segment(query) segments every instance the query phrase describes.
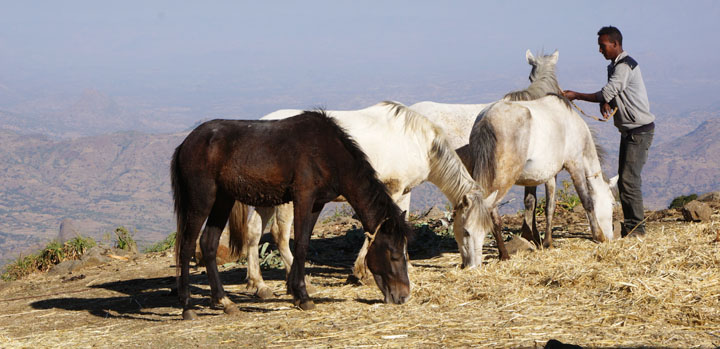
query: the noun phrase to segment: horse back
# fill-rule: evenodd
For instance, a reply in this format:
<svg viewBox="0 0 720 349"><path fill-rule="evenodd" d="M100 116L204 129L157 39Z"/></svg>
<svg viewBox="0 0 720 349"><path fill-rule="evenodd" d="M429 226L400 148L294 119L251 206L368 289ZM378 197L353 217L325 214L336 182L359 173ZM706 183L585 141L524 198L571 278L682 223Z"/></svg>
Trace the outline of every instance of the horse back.
<svg viewBox="0 0 720 349"><path fill-rule="evenodd" d="M253 206L269 206L282 204L292 200L293 192L299 181L315 180L314 185L333 187L331 181L338 157L332 154L329 149L337 148L340 144L328 118L317 113L306 113L301 115L277 121L243 120L212 120L201 125L192 132L181 145L182 149L179 155L183 164L189 164L186 172L197 178L203 178L214 183L217 190L223 191L237 200Z"/></svg>

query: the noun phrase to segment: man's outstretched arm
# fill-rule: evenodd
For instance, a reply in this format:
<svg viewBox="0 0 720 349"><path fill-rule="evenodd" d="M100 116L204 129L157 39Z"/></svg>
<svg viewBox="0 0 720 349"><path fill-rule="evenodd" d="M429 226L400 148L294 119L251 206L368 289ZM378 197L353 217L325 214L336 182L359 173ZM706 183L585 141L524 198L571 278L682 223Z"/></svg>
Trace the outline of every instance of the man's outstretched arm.
<svg viewBox="0 0 720 349"><path fill-rule="evenodd" d="M566 90L564 91L563 92L564 96L570 100L574 100L577 99L585 101L598 103L603 102L605 101L600 97L598 97L598 93L582 93L570 90Z"/></svg>

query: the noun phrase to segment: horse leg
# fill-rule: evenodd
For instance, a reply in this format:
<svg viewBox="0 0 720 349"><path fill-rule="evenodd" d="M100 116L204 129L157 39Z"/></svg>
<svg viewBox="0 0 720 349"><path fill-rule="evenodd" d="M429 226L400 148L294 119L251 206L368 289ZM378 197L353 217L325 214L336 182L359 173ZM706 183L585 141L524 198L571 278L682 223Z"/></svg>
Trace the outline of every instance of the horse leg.
<svg viewBox="0 0 720 349"><path fill-rule="evenodd" d="M287 203L275 207L275 219L271 227L271 233L278 247L278 249L283 260L286 271L286 278L289 275L293 261L293 256L290 247L290 237L293 218L293 203ZM305 279L307 292L311 294L315 292L313 285L309 281L307 275ZM313 218L316 222L320 212L317 213Z"/></svg>
<svg viewBox="0 0 720 349"><path fill-rule="evenodd" d="M552 248L553 241L552 234L552 223L556 202L555 203L556 187L556 177L553 177L545 183L546 199L545 214L546 212L546 225L545 236L543 242L543 248Z"/></svg>
<svg viewBox="0 0 720 349"><path fill-rule="evenodd" d="M497 207L494 207L491 212L491 217L493 221L494 225L493 230L493 234L495 238L498 250L500 260L507 260L510 258L502 237L502 220L499 214Z"/></svg>
<svg viewBox="0 0 720 349"><path fill-rule="evenodd" d="M185 222L184 227L182 232L178 232L178 235L184 236L182 243L179 247L179 255L180 275L177 279L177 292L179 301L183 309L182 316L184 320L196 320L197 316L190 304L189 275L189 263L195 252L196 242L201 229L207 214L186 214L184 218Z"/></svg>
<svg viewBox="0 0 720 349"><path fill-rule="evenodd" d="M222 196L218 195L206 223L205 228L200 240L200 246L202 251L211 290L211 307L216 308L222 308L226 314L235 314L239 312L235 305L226 295L218 272L216 256L220 237L224 228L227 223L234 201L232 198Z"/></svg>
<svg viewBox="0 0 720 349"><path fill-rule="evenodd" d="M536 215L537 197L536 192L537 186L525 186L525 197L524 201L525 207L524 217L521 230L522 232L521 236L525 239L534 242L538 247L541 244L540 239L539 232L537 228Z"/></svg>
<svg viewBox="0 0 720 349"><path fill-rule="evenodd" d="M584 170L571 167L566 168L570 174L577 193L586 212L593 238L596 242L604 242L605 238L600 229L599 224L596 218L594 210L594 206L586 180L586 175Z"/></svg>
<svg viewBox="0 0 720 349"><path fill-rule="evenodd" d="M243 247L247 257L247 288L255 292L255 295L262 299L267 299L273 295L272 290L265 284L260 271L260 266L258 246L268 221L272 218L274 208L270 207L256 207L254 212L250 216L248 223L247 236L244 237Z"/></svg>
<svg viewBox="0 0 720 349"><path fill-rule="evenodd" d="M311 233L315 223L312 219L313 212L322 210L322 205L318 208L314 205L312 197L308 195L295 195L294 208L294 238L295 244L293 253L294 258L291 270L288 276L287 285L288 293L293 295L295 305L300 307L303 310L310 310L316 307L308 295L305 282L305 264Z"/></svg>

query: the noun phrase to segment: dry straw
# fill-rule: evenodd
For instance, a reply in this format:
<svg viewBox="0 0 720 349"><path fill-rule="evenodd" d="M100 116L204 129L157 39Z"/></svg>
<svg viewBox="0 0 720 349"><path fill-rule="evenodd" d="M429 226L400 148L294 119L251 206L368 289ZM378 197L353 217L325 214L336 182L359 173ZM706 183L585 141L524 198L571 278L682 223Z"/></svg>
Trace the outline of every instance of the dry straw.
<svg viewBox="0 0 720 349"><path fill-rule="evenodd" d="M711 224L683 224L676 222L651 222L645 239L626 239L599 244L584 238L557 239L555 249L515 255L510 261L501 262L491 259L481 268L466 270L458 269L459 257L455 252L415 261L411 276L414 286L410 303L399 306L380 304L381 295L375 286L343 285L348 269L316 266L311 280L318 290L313 296L318 306L314 311L304 312L291 307L290 297L284 294L284 281L269 281L278 298L262 302L245 293L244 284L228 285L227 289L243 311L235 318L202 306L200 320L193 322L174 321L181 317L177 307L145 309L129 314L116 314L113 323L89 314L55 309L55 325L75 321L84 325L66 329L7 334L0 342L4 346L9 341L21 346L80 344L89 337L101 345L120 345L192 347L200 346L303 347L436 347L463 346L496 347L541 347L550 339L591 347L717 347L720 343L720 242L716 241L717 227Z"/></svg>

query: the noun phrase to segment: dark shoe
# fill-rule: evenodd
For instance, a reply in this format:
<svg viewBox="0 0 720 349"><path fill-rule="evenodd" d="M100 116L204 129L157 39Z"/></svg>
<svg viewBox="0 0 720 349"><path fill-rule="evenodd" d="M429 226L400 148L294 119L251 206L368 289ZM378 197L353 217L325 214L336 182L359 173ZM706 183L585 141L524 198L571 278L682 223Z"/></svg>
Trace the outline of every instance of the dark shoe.
<svg viewBox="0 0 720 349"><path fill-rule="evenodd" d="M626 235L625 238L643 238L643 240L646 236L646 232L643 230L644 231L639 230L636 230Z"/></svg>

